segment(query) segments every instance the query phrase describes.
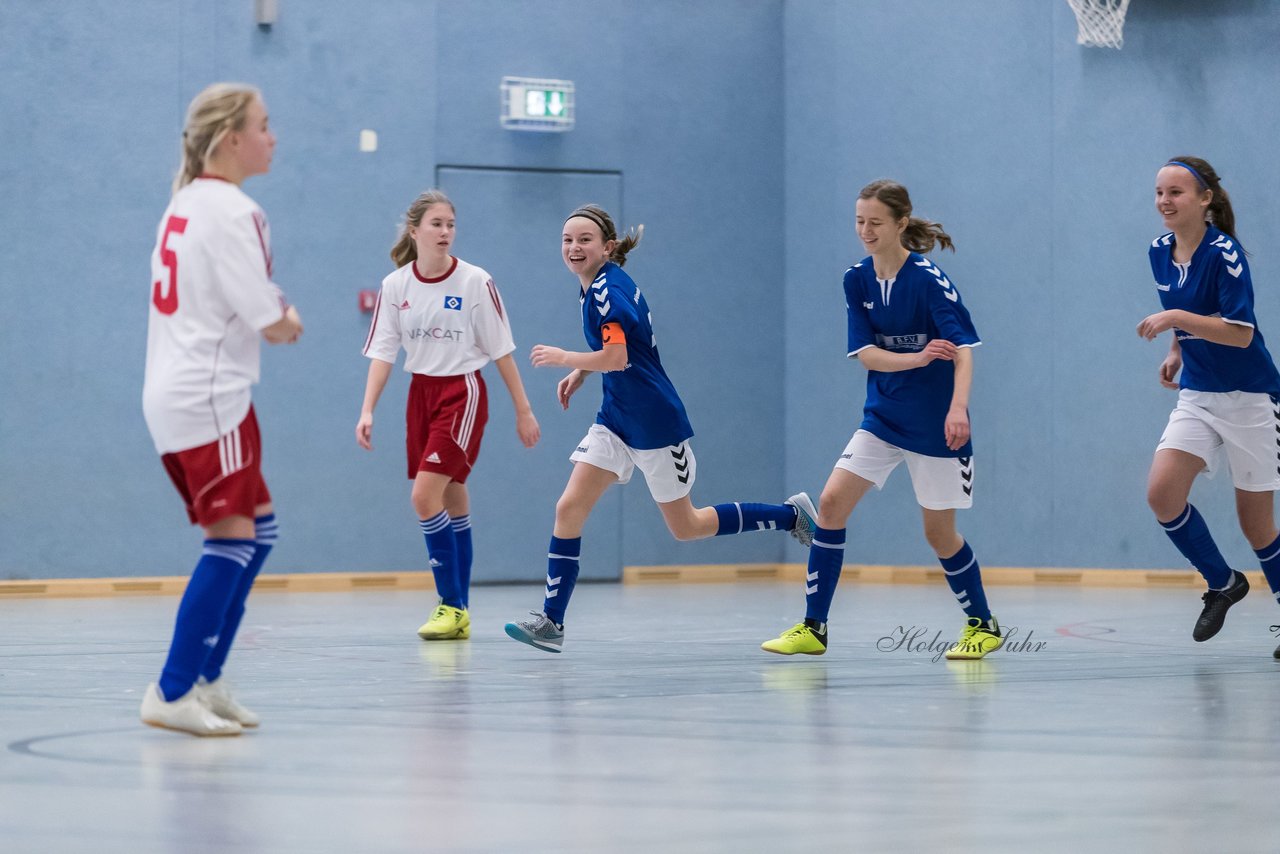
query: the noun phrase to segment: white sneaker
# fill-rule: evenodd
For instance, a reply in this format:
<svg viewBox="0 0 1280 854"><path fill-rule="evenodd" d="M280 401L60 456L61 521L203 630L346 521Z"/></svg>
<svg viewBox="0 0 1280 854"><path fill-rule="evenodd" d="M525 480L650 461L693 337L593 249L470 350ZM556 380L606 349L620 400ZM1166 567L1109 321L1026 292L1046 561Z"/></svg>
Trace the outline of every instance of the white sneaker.
<svg viewBox="0 0 1280 854"><path fill-rule="evenodd" d="M204 704L218 716L236 722L247 728L257 727L261 721L259 715L241 704L233 697L229 686L224 678L220 678L211 683L200 677L194 689Z"/></svg>
<svg viewBox="0 0 1280 854"><path fill-rule="evenodd" d="M141 720L148 725L190 733L199 736L233 736L242 734L241 723L218 716L203 703L198 692L193 689L177 700L169 703L163 699L156 683L151 683L145 692L141 707Z"/></svg>

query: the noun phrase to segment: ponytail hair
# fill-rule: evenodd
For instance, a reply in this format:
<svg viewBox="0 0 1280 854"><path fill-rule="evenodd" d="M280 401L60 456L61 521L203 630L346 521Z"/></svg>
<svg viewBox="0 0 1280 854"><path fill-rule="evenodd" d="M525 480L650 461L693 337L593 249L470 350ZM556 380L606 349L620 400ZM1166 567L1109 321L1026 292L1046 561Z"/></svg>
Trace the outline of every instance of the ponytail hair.
<svg viewBox="0 0 1280 854"><path fill-rule="evenodd" d="M456 215L456 209L450 199L439 189L430 189L418 196L411 204L405 214L398 237L390 251L390 256L398 268L417 260L418 256L416 243L410 233L411 229L419 226L426 211L435 204L447 204Z"/></svg>
<svg viewBox="0 0 1280 854"><path fill-rule="evenodd" d="M1180 166L1190 172L1196 180L1201 189L1211 191L1212 198L1207 209L1208 221L1215 227L1226 234L1236 243L1240 242L1236 235L1236 227L1233 209L1228 192L1222 187L1220 177L1209 163L1201 158L1183 155L1171 158L1165 165L1173 165Z"/></svg>
<svg viewBox="0 0 1280 854"><path fill-rule="evenodd" d="M197 95L189 106L183 130L181 148L181 165L172 185L174 194L206 171L208 161L227 134L244 128L250 103L262 96L257 88L247 84L223 82L210 85Z"/></svg>
<svg viewBox="0 0 1280 854"><path fill-rule="evenodd" d="M625 265L627 254L640 243L645 226L641 225L629 230L620 240L613 219L600 205L588 204L576 208L566 219L581 217L591 220L600 228L604 242L617 241L616 245L609 259L621 267Z"/></svg>
<svg viewBox="0 0 1280 854"><path fill-rule="evenodd" d="M895 220L909 219L901 238L902 245L909 250L922 254L929 252L937 245L954 252L955 248L950 235L945 231L940 223L911 216L912 206L906 187L889 179L881 179L866 185L859 193L858 199L876 199L888 207Z"/></svg>

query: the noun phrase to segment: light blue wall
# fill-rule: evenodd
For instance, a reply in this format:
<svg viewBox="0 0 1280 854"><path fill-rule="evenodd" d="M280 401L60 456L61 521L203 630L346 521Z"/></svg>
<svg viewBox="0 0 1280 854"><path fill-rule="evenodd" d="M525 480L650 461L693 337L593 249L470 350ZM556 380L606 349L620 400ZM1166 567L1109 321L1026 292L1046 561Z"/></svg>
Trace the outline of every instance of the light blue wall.
<svg viewBox="0 0 1280 854"><path fill-rule="evenodd" d="M1280 330L1280 263L1268 246L1278 220L1275 89L1280 80L1280 5L1261 1L1224 3L1133 0L1121 52L1076 46L1075 21L1066 3L1004 0L982 3L791 0L785 4L787 131L786 436L805 438L787 443L787 484L819 489L860 414L865 373L846 359L841 274L861 254L853 229L853 201L861 186L878 177L894 177L910 187L917 214L944 222L959 251L933 255L958 285L982 335L972 407L978 483L975 509L961 515L961 526L988 565L1146 567L1182 565L1145 508L1145 472L1175 395L1158 387L1154 374L1169 342L1143 343L1133 332L1139 319L1159 309L1145 251L1162 227L1151 206L1154 172L1172 154L1200 154L1216 165L1234 199L1241 238L1249 248L1263 331ZM848 560L869 563L928 563L908 480L900 474L854 513ZM1228 559L1243 567L1255 563L1235 524L1230 484L1223 477L1198 485L1192 499L1206 512Z"/></svg>
<svg viewBox="0 0 1280 854"><path fill-rule="evenodd" d="M665 362L691 410L701 471L694 499L777 498L785 485L775 443L782 430L782 328L775 322L782 283L781 2L718 1L697 3L435 2L408 0L281 2L281 20L268 32L253 25L250 1L156 0L118 4L71 0L55 4L0 3L0 116L4 116L0 165L0 292L7 330L0 340L0 578L172 574L186 572L198 540L153 453L140 412L150 251L173 171L184 106L209 81L242 78L263 88L279 140L273 172L245 185L271 217L278 280L300 307L308 330L298 347L269 349L256 399L266 439L265 468L284 526L271 571L405 570L425 563L403 473L403 378L398 371L379 409L376 454L361 453L352 439L367 363L359 354L368 320L356 310L356 289L375 286L389 268L386 253L401 212L443 165L614 170L623 176L625 222L649 225L631 266L655 313ZM475 576L494 579L492 564L528 566L510 577L539 578L554 502L569 472L567 447L544 447L507 480L528 511L501 520L486 516L485 494L476 494L473 514L485 527ZM641 482L626 489L610 549L632 564L780 559L783 537L682 546L671 540ZM503 74L570 78L578 82L578 128L567 135L520 135L499 129L497 88ZM525 370L541 419L558 417L544 378ZM561 280L535 283L576 313L572 278L561 270ZM558 252L559 221L512 224L544 235L549 251ZM379 151L361 155L356 138L363 127L379 131ZM510 414L501 381L489 370L494 410ZM538 544L528 555L484 553L514 542ZM537 332L516 327L522 363ZM585 433L592 413L578 410L573 433ZM486 264L486 247L473 247L470 261ZM580 347L577 332L557 344ZM514 441L495 432L486 443Z"/></svg>
<svg viewBox="0 0 1280 854"><path fill-rule="evenodd" d="M852 198L867 180L892 175L911 187L919 213L944 222L961 251L936 256L963 291L983 337L973 407L980 482L977 506L961 523L988 565L1178 566L1143 502L1145 472L1172 398L1152 381L1165 345L1139 342L1132 327L1157 306L1144 248L1160 227L1149 202L1154 168L1173 152L1205 154L1227 179L1252 258L1263 330L1280 329L1279 265L1267 250L1280 205L1275 196L1280 4L1133 0L1123 51L1078 48L1068 6L1057 0L733 0L582 3L508 0L281 3L281 21L268 32L253 26L250 1L146 0L123 4L70 0L56 4L0 4L0 292L6 324L0 357L0 577L181 574L197 543L149 445L139 406L145 334L148 253L168 192L184 105L210 80L243 78L263 87L281 143L273 172L246 185L271 216L279 280L303 310L308 332L299 347L267 351L257 405L267 438L266 467L285 527L272 571L403 570L422 566L399 448L404 382L398 371L379 409L378 452L360 453L351 438L367 365L358 354L368 320L355 310L355 290L377 285L400 212L442 165L597 171L621 175L623 224L646 223L646 239L629 264L654 309L665 361L691 412L701 470L694 500L775 499L801 487L816 493L859 416L864 372L845 360L840 274L859 253L852 227ZM541 447L510 477L529 510L487 527L478 577L537 577L552 507L567 473L566 448ZM799 560L781 536L674 544L640 482L624 489L609 549L628 564ZM518 135L497 127L497 85L502 74L572 78L578 83L578 128L566 135ZM907 480L901 475L855 514L851 562L928 562ZM1195 493L1233 562L1251 563L1233 522L1229 487L1220 478ZM587 425L589 413L559 414L545 396L555 377L524 369L540 418L568 436ZM515 223L511 245L556 244L559 222ZM468 243L465 200L458 251L482 266L505 251ZM540 288L556 300L572 282L503 279L503 288ZM489 371L496 421L510 415L500 381ZM379 131L376 154L357 152L359 129ZM522 351L544 331L519 327ZM499 505L477 491L475 515ZM513 441L495 430L486 447Z"/></svg>

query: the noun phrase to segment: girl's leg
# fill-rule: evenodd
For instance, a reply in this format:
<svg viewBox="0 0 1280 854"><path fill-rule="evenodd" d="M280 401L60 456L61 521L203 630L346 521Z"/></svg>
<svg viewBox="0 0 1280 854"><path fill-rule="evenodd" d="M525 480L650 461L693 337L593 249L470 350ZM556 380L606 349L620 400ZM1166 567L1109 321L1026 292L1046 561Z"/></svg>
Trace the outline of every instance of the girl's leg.
<svg viewBox="0 0 1280 854"><path fill-rule="evenodd" d="M446 487L443 498L445 509L449 516L454 536L456 561L463 610L469 608L469 593L473 555L472 527L469 509L469 494L465 485L452 480Z"/></svg>
<svg viewBox="0 0 1280 854"><path fill-rule="evenodd" d="M1252 492L1236 489L1237 512L1242 530L1258 558L1262 569L1274 598L1280 602L1280 540L1274 520L1274 492ZM1280 658L1280 648L1276 655Z"/></svg>
<svg viewBox="0 0 1280 854"><path fill-rule="evenodd" d="M1192 454L1171 448L1162 448L1155 453L1149 476L1148 502L1162 528L1181 553L1204 577L1210 589L1220 590L1228 586L1233 580L1232 572L1217 547L1202 516L1187 500L1194 480L1205 467L1204 460Z"/></svg>
<svg viewBox="0 0 1280 854"><path fill-rule="evenodd" d="M449 515L445 509L445 492L452 480L448 475L437 472L419 471L415 477L411 498L424 537L437 590L442 605L462 611L463 605L456 555L456 545Z"/></svg>
<svg viewBox="0 0 1280 854"><path fill-rule="evenodd" d="M941 563L949 586L966 615L986 623L990 621L991 615L984 592L979 565L970 546L956 530L955 509L933 510L921 507L926 538Z"/></svg>
<svg viewBox="0 0 1280 854"><path fill-rule="evenodd" d="M563 642L565 613L578 577L582 530L593 508L607 489L619 479L614 472L578 460L556 507L555 523L549 547L543 612L534 612L527 618L506 624L505 631L512 638L548 652L560 653Z"/></svg>
<svg viewBox="0 0 1280 854"><path fill-rule="evenodd" d="M762 649L781 654L823 654L827 645L827 619L842 567L846 534L845 525L853 510L875 483L837 466L830 475L819 502L817 527L813 534L806 575L806 619L779 637L762 644Z"/></svg>

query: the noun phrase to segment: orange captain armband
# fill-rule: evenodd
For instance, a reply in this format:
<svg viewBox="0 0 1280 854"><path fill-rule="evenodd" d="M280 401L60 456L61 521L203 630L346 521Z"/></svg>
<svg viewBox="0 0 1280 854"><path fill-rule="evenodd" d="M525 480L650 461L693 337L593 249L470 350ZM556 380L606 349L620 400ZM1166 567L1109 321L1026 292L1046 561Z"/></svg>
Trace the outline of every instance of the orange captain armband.
<svg viewBox="0 0 1280 854"><path fill-rule="evenodd" d="M602 345L609 345L626 344L625 334L620 323L614 322L604 324L601 328L602 340Z"/></svg>

